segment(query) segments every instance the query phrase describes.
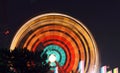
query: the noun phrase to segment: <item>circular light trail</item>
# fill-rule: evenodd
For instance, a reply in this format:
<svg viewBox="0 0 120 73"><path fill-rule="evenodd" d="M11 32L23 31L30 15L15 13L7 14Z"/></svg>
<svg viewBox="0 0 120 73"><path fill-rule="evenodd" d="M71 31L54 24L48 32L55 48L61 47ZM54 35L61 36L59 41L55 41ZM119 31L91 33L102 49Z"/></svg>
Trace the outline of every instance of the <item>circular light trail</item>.
<svg viewBox="0 0 120 73"><path fill-rule="evenodd" d="M92 35L88 29L79 21L67 15L58 13L46 13L48 14L43 14L35 17L30 20L23 25L18 31L14 37L10 47L11 52L12 51L16 48L14 47L25 48L26 48L31 51L35 51L38 49L43 50L43 54L47 54L48 59L45 61L50 61L52 62L57 61L60 65L65 73L70 73L71 71L75 72L78 70L78 66L80 61L85 61L85 73L92 73L93 71L96 73L100 72L99 71L99 56L98 49L96 45L95 41ZM52 56L53 60L51 58ZM56 66L55 64L54 66Z"/></svg>
<svg viewBox="0 0 120 73"><path fill-rule="evenodd" d="M56 45L50 45L46 47L45 47L41 55L40 54L41 58L45 53L47 55L48 59L46 61L48 64L50 61L50 67L51 65L54 69L56 65L55 62L59 62L59 65L62 66L65 64L66 59L66 55L63 49L60 47ZM52 68L51 70L53 70Z"/></svg>

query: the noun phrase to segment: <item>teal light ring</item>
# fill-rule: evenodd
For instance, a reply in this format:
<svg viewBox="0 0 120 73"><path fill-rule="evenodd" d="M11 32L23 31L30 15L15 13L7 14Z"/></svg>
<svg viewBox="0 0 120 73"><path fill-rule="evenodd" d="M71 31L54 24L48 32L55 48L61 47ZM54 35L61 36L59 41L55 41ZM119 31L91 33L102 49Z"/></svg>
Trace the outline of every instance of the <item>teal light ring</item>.
<svg viewBox="0 0 120 73"><path fill-rule="evenodd" d="M66 55L64 51L60 46L54 45L49 45L45 47L42 54L41 53L41 58L43 54L47 54L47 58L48 57L46 61L48 64L49 60L48 59L51 54L54 54L56 57L56 61L60 64L58 65L63 66L65 64L66 60ZM56 66L56 64L52 63L51 62L50 66Z"/></svg>

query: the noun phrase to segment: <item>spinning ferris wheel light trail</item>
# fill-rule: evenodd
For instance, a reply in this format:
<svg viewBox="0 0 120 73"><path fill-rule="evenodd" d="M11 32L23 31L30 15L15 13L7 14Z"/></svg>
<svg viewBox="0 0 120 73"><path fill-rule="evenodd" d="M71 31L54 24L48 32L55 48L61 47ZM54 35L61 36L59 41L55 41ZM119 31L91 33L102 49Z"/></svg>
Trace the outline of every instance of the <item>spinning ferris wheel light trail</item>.
<svg viewBox="0 0 120 73"><path fill-rule="evenodd" d="M84 61L84 72L87 73L92 73L93 71L96 73L98 73L99 69L100 62L99 57L98 49L94 39L92 35L88 29L79 21L72 17L64 14L58 13L47 13L35 17L31 19L22 26L18 31L14 37L10 47L10 51L13 51L15 47L23 48L27 48L29 51L33 51L34 52L38 50L36 49L43 50L42 54L40 55L42 58L45 53L47 56L46 63L49 63L50 61L51 70L55 70L56 64L55 62L57 62L64 72L69 73L78 71L79 63L80 61Z"/></svg>

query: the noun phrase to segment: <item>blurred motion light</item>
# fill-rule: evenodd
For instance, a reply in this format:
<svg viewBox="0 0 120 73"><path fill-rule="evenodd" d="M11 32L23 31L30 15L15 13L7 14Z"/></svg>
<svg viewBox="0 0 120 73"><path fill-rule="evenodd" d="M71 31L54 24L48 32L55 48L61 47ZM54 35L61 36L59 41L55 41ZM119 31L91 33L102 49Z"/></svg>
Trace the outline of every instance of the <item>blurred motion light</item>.
<svg viewBox="0 0 120 73"><path fill-rule="evenodd" d="M55 62L56 60L56 56L53 54L52 53L49 57L49 61L51 62Z"/></svg>

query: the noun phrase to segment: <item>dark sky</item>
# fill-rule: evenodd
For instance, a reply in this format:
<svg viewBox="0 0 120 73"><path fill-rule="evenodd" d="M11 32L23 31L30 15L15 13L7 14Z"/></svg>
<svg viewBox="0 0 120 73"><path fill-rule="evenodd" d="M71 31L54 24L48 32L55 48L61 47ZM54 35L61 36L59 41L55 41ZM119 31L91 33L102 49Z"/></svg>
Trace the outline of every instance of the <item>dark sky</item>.
<svg viewBox="0 0 120 73"><path fill-rule="evenodd" d="M79 20L85 24L92 33L97 43L99 50L101 58L101 61L102 65L109 65L111 69L112 68L119 66L120 68L120 1L118 0L0 0L0 44L1 48L9 48L11 42L13 37L19 28L27 21L33 17L38 16L36 15L42 14L48 12L59 12L70 15L71 16ZM8 34L5 32L9 31Z"/></svg>

